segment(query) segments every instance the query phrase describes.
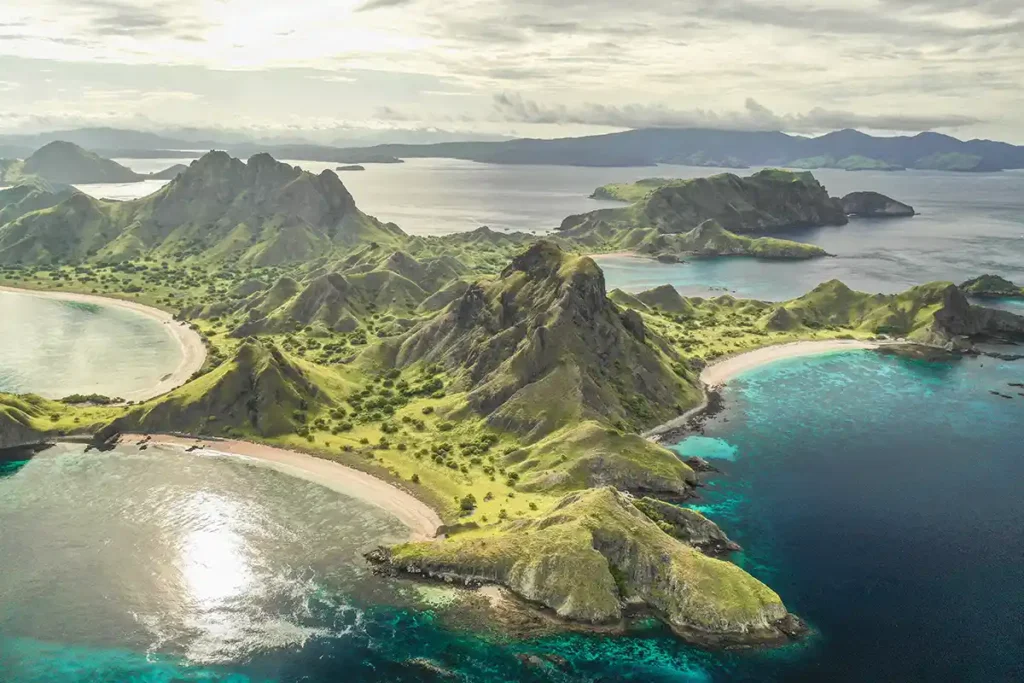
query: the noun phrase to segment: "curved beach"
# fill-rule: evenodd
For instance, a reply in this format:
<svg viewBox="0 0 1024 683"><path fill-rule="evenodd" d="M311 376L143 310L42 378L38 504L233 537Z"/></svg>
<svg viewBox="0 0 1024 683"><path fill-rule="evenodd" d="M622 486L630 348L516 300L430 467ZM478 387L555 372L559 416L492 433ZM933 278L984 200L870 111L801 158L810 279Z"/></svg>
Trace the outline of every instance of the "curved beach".
<svg viewBox="0 0 1024 683"><path fill-rule="evenodd" d="M178 437L166 435L153 435L147 442L145 435L124 435L120 443L136 445L144 441L150 446L166 447L180 450L198 445L205 454L243 458L254 465L268 468L318 484L344 495L364 501L392 514L409 529L413 540L427 540L435 538L442 521L433 509L412 495L374 476L330 460L303 453L245 441Z"/></svg>
<svg viewBox="0 0 1024 683"><path fill-rule="evenodd" d="M702 403L673 419L649 430L642 435L657 442L663 434L684 427L691 419L708 409L708 391L718 388L734 377L762 365L784 359L818 355L834 352L854 350L874 350L887 343L853 340L821 340L819 341L800 341L763 347L723 358L706 366L701 373L700 378L705 390ZM899 342L887 342L893 344Z"/></svg>
<svg viewBox="0 0 1024 683"><path fill-rule="evenodd" d="M121 394L126 400L137 401L144 401L166 393L186 383L196 371L200 369L206 360L207 350L200 335L190 328L187 323L175 320L170 313L135 302L102 296L67 292L42 291L4 286L0 286L0 292L7 292L125 309L160 322L167 334L175 341L181 352L181 359L174 370L151 387Z"/></svg>
<svg viewBox="0 0 1024 683"><path fill-rule="evenodd" d="M823 354L833 352L855 350L872 350L884 345L879 342L852 340L823 340L821 341L802 341L764 347L725 358L709 365L701 372L700 379L708 387L720 386L733 377L765 364L785 359Z"/></svg>

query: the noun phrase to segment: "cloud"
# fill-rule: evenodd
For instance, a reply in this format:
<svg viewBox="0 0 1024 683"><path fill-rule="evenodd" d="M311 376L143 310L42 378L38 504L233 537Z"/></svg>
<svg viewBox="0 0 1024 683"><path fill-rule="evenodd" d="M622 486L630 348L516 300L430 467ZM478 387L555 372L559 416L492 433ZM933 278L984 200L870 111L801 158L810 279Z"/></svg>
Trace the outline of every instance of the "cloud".
<svg viewBox="0 0 1024 683"><path fill-rule="evenodd" d="M502 93L493 97L494 109L501 119L510 122L565 125L569 124L631 128L709 128L739 130L779 130L798 133L814 133L844 128L864 128L876 130L917 131L938 128L955 128L980 123L980 119L966 115L904 114L865 114L816 108L802 114L778 114L749 97L742 111L719 112L708 109L678 109L660 104L629 104L619 106L593 103L571 106L559 104L545 105L513 93Z"/></svg>
<svg viewBox="0 0 1024 683"><path fill-rule="evenodd" d="M355 8L354 12L364 12L387 8L404 6L405 5L411 4L416 0L369 0Z"/></svg>

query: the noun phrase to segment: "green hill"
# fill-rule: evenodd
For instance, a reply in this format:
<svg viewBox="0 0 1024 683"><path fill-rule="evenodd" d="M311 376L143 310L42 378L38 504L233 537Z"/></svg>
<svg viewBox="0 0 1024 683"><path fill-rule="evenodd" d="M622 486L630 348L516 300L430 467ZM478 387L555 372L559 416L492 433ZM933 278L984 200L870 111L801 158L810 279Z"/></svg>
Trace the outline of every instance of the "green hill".
<svg viewBox="0 0 1024 683"><path fill-rule="evenodd" d="M21 169L21 174L38 176L52 183L65 184L106 183L117 183L136 182L145 177L111 160L105 159L70 142L55 141L41 148L25 159Z"/></svg>
<svg viewBox="0 0 1024 683"><path fill-rule="evenodd" d="M739 236L759 235L793 228L844 224L848 221L841 207L810 174L766 169L743 179L731 173L688 180L648 179L631 184L608 185L597 189L593 196L634 202L628 207L603 209L565 219L559 229L558 236L593 250L627 249L666 259L678 258L680 254L719 255L744 255L768 258L807 258L825 254L816 247L783 240L760 242L746 241ZM705 224L705 229L691 232Z"/></svg>
<svg viewBox="0 0 1024 683"><path fill-rule="evenodd" d="M439 316L410 331L393 350L395 366L404 367L417 363L436 363L448 369L458 385L468 391L468 403L493 426L536 440L561 428L590 418L612 423L653 425L678 413L678 404L699 403L699 393L691 381L680 377L670 368L679 358L656 338L648 337L638 316L622 313L606 296L603 274L590 258L569 256L551 242L540 241L516 258L496 280L476 282Z"/></svg>
<svg viewBox="0 0 1024 683"><path fill-rule="evenodd" d="M64 262L116 262L144 256L245 266L268 266L309 261L315 257L369 242L397 245L406 238L397 226L383 224L358 210L350 194L333 172L326 171L318 176L278 162L266 155L257 155L245 163L220 152L210 152L156 193L141 199L124 202L108 202L77 195L47 209L23 215L14 222L0 226L0 264Z"/></svg>
<svg viewBox="0 0 1024 683"><path fill-rule="evenodd" d="M1024 287L1021 287L1010 281L997 275L987 274L962 283L959 288L966 294L981 298L1019 298L1024 297Z"/></svg>

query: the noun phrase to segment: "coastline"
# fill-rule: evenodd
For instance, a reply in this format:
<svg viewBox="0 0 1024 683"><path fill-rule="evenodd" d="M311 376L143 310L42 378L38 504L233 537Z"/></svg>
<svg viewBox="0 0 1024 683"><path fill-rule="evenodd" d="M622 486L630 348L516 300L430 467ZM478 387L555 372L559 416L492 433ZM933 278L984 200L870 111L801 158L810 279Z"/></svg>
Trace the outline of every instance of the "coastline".
<svg viewBox="0 0 1024 683"><path fill-rule="evenodd" d="M684 428L693 420L709 409L711 393L716 393L727 381L754 368L783 359L804 357L851 350L874 350L887 345L899 345L901 342L882 342L834 339L830 340L798 341L766 346L719 359L705 367L700 374L700 379L703 386L703 399L701 404L688 410L676 418L655 427L642 434L644 438L660 443L664 435Z"/></svg>
<svg viewBox="0 0 1024 683"><path fill-rule="evenodd" d="M244 459L254 465L267 468L323 486L337 492L366 502L392 514L410 530L410 538L417 541L434 539L443 522L432 508L414 496L372 475L327 459L304 453L245 441L163 435L124 434L119 443L130 445L162 446L182 451L202 444L201 451L207 454Z"/></svg>
<svg viewBox="0 0 1024 683"><path fill-rule="evenodd" d="M135 302L97 295L18 288L0 285L0 292L7 292L61 300L122 308L143 315L159 322L178 345L181 352L181 360L173 372L153 386L149 388L123 393L122 397L126 400L142 402L164 394L186 383L205 363L207 352L206 347L201 336L186 323L175 320L170 313Z"/></svg>

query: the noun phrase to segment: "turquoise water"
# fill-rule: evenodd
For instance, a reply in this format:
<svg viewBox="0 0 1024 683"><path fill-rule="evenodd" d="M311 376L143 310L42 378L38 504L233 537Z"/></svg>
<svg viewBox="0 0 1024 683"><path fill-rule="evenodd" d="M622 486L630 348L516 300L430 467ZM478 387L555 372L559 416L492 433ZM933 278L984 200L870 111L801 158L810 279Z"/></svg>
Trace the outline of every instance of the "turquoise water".
<svg viewBox="0 0 1024 683"><path fill-rule="evenodd" d="M78 303L19 293L0 292L0 392L35 393L50 398L61 398L75 393L126 396L133 392L150 388L176 369L181 359L181 349L162 323L124 308Z"/></svg>
<svg viewBox="0 0 1024 683"><path fill-rule="evenodd" d="M289 681L636 681L708 683L718 681L1022 681L1024 592L1023 397L1005 400L988 392L1016 393L1007 383L1024 381L1024 364L980 359L933 363L848 352L767 365L731 382L725 392L727 407L704 431L676 448L714 460L723 472L708 480L697 503L745 547L733 559L775 587L790 608L812 624L815 635L792 647L756 652L707 652L684 646L654 623L624 637L568 635L509 644L454 629L416 599L414 584L372 576L359 554L404 533L396 521L377 510L309 483L233 460L156 449L84 455L75 445L9 458L0 475L0 676L4 683L123 681ZM528 667L515 656L524 653L565 657L565 666ZM451 680L415 665L413 658L429 659L455 676Z"/></svg>

